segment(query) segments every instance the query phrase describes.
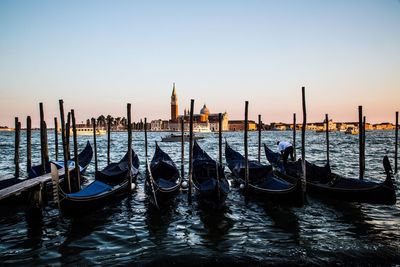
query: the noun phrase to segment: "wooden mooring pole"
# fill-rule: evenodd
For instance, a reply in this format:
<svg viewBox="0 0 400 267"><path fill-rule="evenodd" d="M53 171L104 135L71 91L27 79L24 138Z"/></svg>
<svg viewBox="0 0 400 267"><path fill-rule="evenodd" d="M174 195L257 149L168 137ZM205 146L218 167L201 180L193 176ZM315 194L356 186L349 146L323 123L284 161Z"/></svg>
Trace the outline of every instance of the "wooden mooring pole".
<svg viewBox="0 0 400 267"><path fill-rule="evenodd" d="M181 177L183 181L184 175L184 118L182 115L181 122Z"/></svg>
<svg viewBox="0 0 400 267"><path fill-rule="evenodd" d="M307 179L306 174L306 169L305 150L305 134L307 122L306 102L305 97L305 87L302 87L302 99L303 119L301 136L302 136L301 142L302 150L301 149L302 155L302 166L303 176L302 174L303 190L305 193L306 189L306 183Z"/></svg>
<svg viewBox="0 0 400 267"><path fill-rule="evenodd" d="M329 121L328 114L325 114L326 131L326 151L327 163L330 167L330 161L329 148L330 150L329 141Z"/></svg>
<svg viewBox="0 0 400 267"><path fill-rule="evenodd" d="M297 160L296 157L296 113L293 113L293 140L294 158L295 162Z"/></svg>
<svg viewBox="0 0 400 267"><path fill-rule="evenodd" d="M131 105L129 102L127 105L127 111L128 129L128 159L129 177L129 183L128 190L131 195L132 191L132 149L132 131L131 112Z"/></svg>
<svg viewBox="0 0 400 267"><path fill-rule="evenodd" d="M27 133L26 137L27 149L27 171L28 175L31 169L32 163L32 158L31 160L32 154L32 137L31 133L32 129L31 124L31 118L29 115L27 118Z"/></svg>
<svg viewBox="0 0 400 267"><path fill-rule="evenodd" d="M111 138L111 118L112 117L108 116L107 121L107 165L109 165L111 161L110 158L110 154Z"/></svg>
<svg viewBox="0 0 400 267"><path fill-rule="evenodd" d="M249 183L249 173L248 154L248 101L245 101L245 113L244 132L244 143L245 161L245 192L247 195Z"/></svg>
<svg viewBox="0 0 400 267"><path fill-rule="evenodd" d="M395 115L395 147L395 168L394 166L395 173L398 173L398 136L399 124L398 120L399 116L399 112L397 111Z"/></svg>
<svg viewBox="0 0 400 267"><path fill-rule="evenodd" d="M144 121L144 127L145 143L145 156L147 162L148 156L148 143L147 128L147 119L145 116Z"/></svg>
<svg viewBox="0 0 400 267"><path fill-rule="evenodd" d="M359 179L362 180L363 180L364 176L363 163L363 119L362 110L362 106L358 106L359 124L358 126L359 130Z"/></svg>
<svg viewBox="0 0 400 267"><path fill-rule="evenodd" d="M46 159L45 152L46 154L45 141L45 129L44 116L43 103L41 102L39 103L40 115L40 135L41 153L41 173L44 174L46 173Z"/></svg>
<svg viewBox="0 0 400 267"><path fill-rule="evenodd" d="M15 117L15 152L14 156L15 170L15 177L19 177L20 175L19 163L20 149L19 151L20 143L20 131L21 125L19 121L18 117Z"/></svg>
<svg viewBox="0 0 400 267"><path fill-rule="evenodd" d="M66 144L68 159L69 160L71 159L70 150L70 141L71 125L71 114L69 111L67 116L66 133Z"/></svg>
<svg viewBox="0 0 400 267"><path fill-rule="evenodd" d="M96 122L95 118L92 118L91 123L92 121L93 133L94 150L95 164L95 171L97 174L98 168L98 163L97 152L97 148L96 131Z"/></svg>
<svg viewBox="0 0 400 267"><path fill-rule="evenodd" d="M261 137L262 125L261 116L259 113L258 118L258 161L260 164L261 160Z"/></svg>
<svg viewBox="0 0 400 267"><path fill-rule="evenodd" d="M69 171L68 164L68 157L67 142L66 137L67 139L66 132L66 127L64 111L63 101L61 98L59 101L60 116L61 130L62 139L63 151L64 163L65 173L64 178L66 182L68 192L66 193L71 193L71 187Z"/></svg>
<svg viewBox="0 0 400 267"><path fill-rule="evenodd" d="M362 164L363 163L362 167L363 171L363 175L365 175L365 163L366 151L365 153L366 149L366 116L363 116L363 130L362 147L362 154L363 160Z"/></svg>
<svg viewBox="0 0 400 267"><path fill-rule="evenodd" d="M222 113L219 113L219 162L222 167L223 162L222 161Z"/></svg>
<svg viewBox="0 0 400 267"><path fill-rule="evenodd" d="M189 206L192 202L192 183L193 163L193 121L194 103L194 99L191 99L190 110L190 120L189 139L189 176L188 195L188 200Z"/></svg>
<svg viewBox="0 0 400 267"><path fill-rule="evenodd" d="M58 124L57 117L54 117L54 131L55 153L55 158L57 162L58 159Z"/></svg>
<svg viewBox="0 0 400 267"><path fill-rule="evenodd" d="M77 137L76 122L74 110L73 108L71 111L72 122L73 136L74 150L75 168L74 168L76 192L80 190L80 171L78 153L78 142Z"/></svg>

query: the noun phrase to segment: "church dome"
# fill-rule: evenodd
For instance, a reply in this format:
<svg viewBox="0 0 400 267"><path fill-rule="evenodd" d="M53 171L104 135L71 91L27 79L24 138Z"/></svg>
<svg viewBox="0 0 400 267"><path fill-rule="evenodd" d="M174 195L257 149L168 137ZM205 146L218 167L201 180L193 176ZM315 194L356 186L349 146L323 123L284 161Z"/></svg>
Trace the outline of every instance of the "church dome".
<svg viewBox="0 0 400 267"><path fill-rule="evenodd" d="M205 104L204 104L203 108L200 110L200 114L209 115L210 113L209 109L207 108Z"/></svg>

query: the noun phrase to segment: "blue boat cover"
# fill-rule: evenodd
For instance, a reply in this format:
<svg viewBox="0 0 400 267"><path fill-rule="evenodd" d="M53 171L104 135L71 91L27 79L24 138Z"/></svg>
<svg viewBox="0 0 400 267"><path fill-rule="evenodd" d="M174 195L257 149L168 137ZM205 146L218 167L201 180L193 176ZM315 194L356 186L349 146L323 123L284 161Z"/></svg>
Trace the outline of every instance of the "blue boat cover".
<svg viewBox="0 0 400 267"><path fill-rule="evenodd" d="M106 184L100 181L97 181L97 180L88 185L88 186L77 192L69 194L67 194L67 196L72 197L86 197L95 196L111 190L113 187Z"/></svg>

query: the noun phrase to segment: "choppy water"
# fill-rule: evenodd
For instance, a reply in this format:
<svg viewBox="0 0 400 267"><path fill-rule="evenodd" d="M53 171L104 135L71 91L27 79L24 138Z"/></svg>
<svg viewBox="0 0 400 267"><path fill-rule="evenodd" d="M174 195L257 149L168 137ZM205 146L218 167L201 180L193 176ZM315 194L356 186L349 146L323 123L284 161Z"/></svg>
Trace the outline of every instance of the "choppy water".
<svg viewBox="0 0 400 267"><path fill-rule="evenodd" d="M209 264L227 266L235 263L249 266L279 263L290 264L337 264L341 265L366 264L400 264L400 201L394 206L325 202L309 197L306 205L301 208L284 207L277 204L248 201L234 187L228 198L226 211L212 212L200 209L195 201L191 207L187 202L187 195L182 193L171 208L162 212L149 209L143 189L143 179L140 179L138 191L129 199L124 199L86 216L74 219L62 217L53 206L45 206L42 220L32 220L25 215L24 207L0 207L0 264L34 265L55 264L118 264L187 265ZM331 137L331 164L334 171L353 177L358 175L358 137L332 132ZM367 178L383 180L382 157L389 154L393 165L394 131L376 132L367 132L366 163ZM0 132L0 175L13 174L13 133ZM307 132L307 159L322 164L325 158L325 135ZM112 133L112 160L118 161L127 150L127 133ZM273 147L277 140L291 139L291 132L262 132L263 141ZM217 159L217 134L207 134L200 144L211 155ZM141 160L141 171L144 171L144 133L134 133L133 145ZM160 143L161 147L180 165L180 143ZM235 149L242 151L243 133L223 133ZM100 168L106 165L106 135L98 138ZM33 159L37 164L40 158L39 132L34 132L33 137ZM249 144L249 156L257 158L257 133L250 133ZM154 152L154 142L168 133L149 133L149 155ZM21 166L23 176L25 167L25 133L22 133L21 156ZM85 176L90 181L93 176L95 164L91 164ZM51 159L54 153L53 133L49 132ZM81 150L91 137L80 137L79 144ZM395 183L399 187L400 183L397 175ZM185 167L187 172L188 163L186 155ZM266 162L263 152L262 161Z"/></svg>

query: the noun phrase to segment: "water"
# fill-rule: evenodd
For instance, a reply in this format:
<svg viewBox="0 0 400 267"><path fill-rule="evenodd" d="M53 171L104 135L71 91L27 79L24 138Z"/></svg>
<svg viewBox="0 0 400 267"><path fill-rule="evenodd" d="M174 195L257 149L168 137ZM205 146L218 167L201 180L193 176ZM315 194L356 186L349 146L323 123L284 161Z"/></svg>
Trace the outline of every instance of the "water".
<svg viewBox="0 0 400 267"><path fill-rule="evenodd" d="M25 212L23 206L11 207L0 206L0 265L7 264L25 265L96 264L106 265L135 263L139 265L217 265L226 266L236 264L252 265L285 264L336 264L341 265L366 264L400 264L400 201L394 206L343 203L332 201L328 202L308 197L308 203L302 208L285 207L278 204L248 201L239 193L238 188L233 188L227 200L227 208L219 213L200 209L195 200L192 206L187 205L187 195L182 193L171 208L158 213L149 207L143 189L143 181L141 177L138 190L131 199L126 198L116 203L111 203L103 209L79 218L65 218L51 205L45 207L42 219L33 221ZM382 159L385 154L389 155L393 165L394 131L373 131L366 134L366 177L373 180L384 180ZM358 177L358 137L333 132L330 136L331 146L331 164L334 171L349 176ZM0 175L13 174L13 133L0 132ZM307 132L307 159L320 164L325 160L325 135ZM111 159L117 161L125 154L127 145L127 133L112 133L112 148ZM262 132L263 141L275 149L277 140L291 140L292 132ZM206 134L206 138L200 141L201 146L216 159L218 135ZM141 171L144 171L144 133L134 133L133 145L141 160ZM161 147L180 165L180 143L160 143ZM243 133L223 133L234 149L243 152ZM106 165L106 135L98 138L100 168ZM39 132L33 132L33 161L37 164L40 158ZM249 134L249 154L254 160L257 156L257 132ZM168 133L149 133L149 155L154 153L155 142ZM26 148L25 133L21 135L21 171L24 176ZM49 132L50 158L54 158L53 133ZM89 182L95 170L92 162L85 176ZM81 150L91 137L80 137L79 146ZM397 189L400 184L398 175L395 182ZM187 172L188 164L186 155L185 166ZM400 199L398 189L396 198ZM262 161L266 162L263 152Z"/></svg>

